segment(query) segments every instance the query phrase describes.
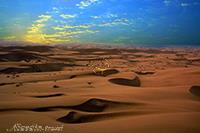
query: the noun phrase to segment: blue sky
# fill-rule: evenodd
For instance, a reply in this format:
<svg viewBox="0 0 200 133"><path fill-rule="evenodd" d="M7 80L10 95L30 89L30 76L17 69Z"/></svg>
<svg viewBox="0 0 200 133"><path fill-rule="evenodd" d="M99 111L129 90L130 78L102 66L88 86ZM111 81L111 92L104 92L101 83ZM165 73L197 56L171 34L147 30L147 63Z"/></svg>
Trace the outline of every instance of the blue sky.
<svg viewBox="0 0 200 133"><path fill-rule="evenodd" d="M0 40L11 41L20 41L43 44L47 45L56 44L81 43L97 43L99 44L104 43L114 45L152 46L196 46L200 45L200 0L0 0Z"/></svg>

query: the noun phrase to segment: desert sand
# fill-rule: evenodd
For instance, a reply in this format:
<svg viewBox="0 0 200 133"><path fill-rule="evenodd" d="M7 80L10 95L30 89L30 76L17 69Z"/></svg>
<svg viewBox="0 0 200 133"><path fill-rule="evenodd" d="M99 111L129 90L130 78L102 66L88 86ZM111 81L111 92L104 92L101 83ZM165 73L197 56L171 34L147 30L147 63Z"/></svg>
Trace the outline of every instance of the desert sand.
<svg viewBox="0 0 200 133"><path fill-rule="evenodd" d="M36 124L42 126L63 127L61 131L54 131L50 130L37 132L45 132L84 133L196 133L200 132L200 49L179 48L163 49L125 48L69 48L37 46L30 46L22 47L18 46L12 47L0 47L0 132L3 133L12 128L17 122L22 125L29 126ZM110 64L100 72L94 72L95 66L100 66L102 62Z"/></svg>

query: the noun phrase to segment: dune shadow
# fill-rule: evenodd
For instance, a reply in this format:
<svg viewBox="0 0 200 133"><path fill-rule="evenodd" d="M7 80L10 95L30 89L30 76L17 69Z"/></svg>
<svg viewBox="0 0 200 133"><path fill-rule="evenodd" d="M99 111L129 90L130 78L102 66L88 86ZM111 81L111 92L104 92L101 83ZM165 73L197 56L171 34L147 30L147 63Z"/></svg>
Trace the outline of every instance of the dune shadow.
<svg viewBox="0 0 200 133"><path fill-rule="evenodd" d="M11 85L16 83L0 83L0 86Z"/></svg>
<svg viewBox="0 0 200 133"><path fill-rule="evenodd" d="M189 89L190 93L191 93L196 96L199 97L200 97L200 86L193 86Z"/></svg>
<svg viewBox="0 0 200 133"><path fill-rule="evenodd" d="M24 61L29 62L31 60L38 60L43 59L43 57L39 55L34 53L22 52L10 52L12 53L4 54L0 54L0 61L4 62L11 61Z"/></svg>
<svg viewBox="0 0 200 133"><path fill-rule="evenodd" d="M136 74L143 75L151 75L155 73L154 71L135 71Z"/></svg>
<svg viewBox="0 0 200 133"><path fill-rule="evenodd" d="M56 94L54 94L46 95L37 96L33 96L31 97L38 98L46 98L55 97L64 96L64 94L60 93Z"/></svg>
<svg viewBox="0 0 200 133"><path fill-rule="evenodd" d="M136 87L140 87L141 86L141 82L139 78L139 77L136 76L134 79L129 79L121 78L117 78L109 79L110 82L115 84L129 86Z"/></svg>

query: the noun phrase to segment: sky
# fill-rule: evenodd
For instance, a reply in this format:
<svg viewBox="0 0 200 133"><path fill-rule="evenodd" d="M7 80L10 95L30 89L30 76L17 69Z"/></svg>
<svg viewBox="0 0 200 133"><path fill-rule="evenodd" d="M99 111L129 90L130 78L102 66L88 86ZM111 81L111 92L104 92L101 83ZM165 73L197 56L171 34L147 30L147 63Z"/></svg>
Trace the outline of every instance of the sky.
<svg viewBox="0 0 200 133"><path fill-rule="evenodd" d="M101 44L121 45L144 46L156 46L160 47L165 46L200 46L200 0L0 0L0 41L19 41L46 45L59 44L79 43L84 44L90 43Z"/></svg>

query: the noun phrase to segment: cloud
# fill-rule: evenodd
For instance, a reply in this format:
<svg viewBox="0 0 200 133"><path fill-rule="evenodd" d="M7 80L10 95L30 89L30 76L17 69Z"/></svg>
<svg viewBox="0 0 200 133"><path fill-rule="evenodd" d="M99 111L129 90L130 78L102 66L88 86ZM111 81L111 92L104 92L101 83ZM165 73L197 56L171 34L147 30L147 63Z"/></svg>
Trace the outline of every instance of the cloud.
<svg viewBox="0 0 200 133"><path fill-rule="evenodd" d="M87 29L93 26L92 24L84 24L86 25L82 24L84 25L75 25L71 26L73 25L58 26L52 27L52 29L56 30L60 30L60 31L68 29Z"/></svg>
<svg viewBox="0 0 200 133"><path fill-rule="evenodd" d="M96 33L100 31L94 30L90 30L86 29L88 30L83 30L69 31L63 31L57 32L54 34L52 35L56 35L53 37L63 37L69 36L73 37L71 36L79 34L92 33Z"/></svg>
<svg viewBox="0 0 200 133"><path fill-rule="evenodd" d="M121 19L115 19L114 21L102 24L98 25L101 27L110 27L120 25L129 25L132 23L127 19L123 18Z"/></svg>
<svg viewBox="0 0 200 133"><path fill-rule="evenodd" d="M60 12L58 8L57 7L53 7L52 9L54 13L59 13Z"/></svg>
<svg viewBox="0 0 200 133"><path fill-rule="evenodd" d="M116 14L111 13L107 13L99 16L92 16L90 17L94 19L107 18L117 18L119 16Z"/></svg>
<svg viewBox="0 0 200 133"><path fill-rule="evenodd" d="M167 6L169 6L171 3L171 1L169 0L164 0L163 3Z"/></svg>
<svg viewBox="0 0 200 133"><path fill-rule="evenodd" d="M200 2L191 2L189 3L183 2L179 4L181 5L179 6L183 7L196 6L200 5Z"/></svg>
<svg viewBox="0 0 200 133"><path fill-rule="evenodd" d="M61 14L60 17L64 19L68 19L77 17L77 14L71 14L73 15L69 14Z"/></svg>
<svg viewBox="0 0 200 133"><path fill-rule="evenodd" d="M68 42L77 42L79 41L75 39L76 36L82 34L93 34L98 32L100 31L90 30L79 30L75 31L62 31L51 34L45 34L43 35L46 40L48 40L49 44L50 42L53 43Z"/></svg>
<svg viewBox="0 0 200 133"><path fill-rule="evenodd" d="M107 18L115 18L119 16L116 14L108 13L104 16Z"/></svg>
<svg viewBox="0 0 200 133"><path fill-rule="evenodd" d="M96 19L100 19L102 17L100 16L91 16L91 18Z"/></svg>
<svg viewBox="0 0 200 133"><path fill-rule="evenodd" d="M81 34L93 34L99 32L96 30L90 30L87 28L89 28L93 25L86 24L78 25L70 26L72 25L56 26L55 26L51 28L55 31L51 31L51 33L48 32L49 28L47 30L47 27L49 23L48 21L52 18L52 16L46 15L42 15L38 16L38 20L37 21L36 19L28 29L24 39L25 41L33 43L48 44L66 43L73 42L78 42L78 40L76 40L76 36L77 37ZM64 16L66 18L71 18L77 16L75 15L64 14L61 16Z"/></svg>
<svg viewBox="0 0 200 133"><path fill-rule="evenodd" d="M170 0L164 0L163 3L167 6L172 5L172 3L177 4L179 6L183 7L187 7L192 5L196 5L194 3L196 2L192 3L181 2L177 2Z"/></svg>
<svg viewBox="0 0 200 133"><path fill-rule="evenodd" d="M99 0L84 0L82 1L78 4L75 5L81 9L84 9L93 4L98 3L101 1Z"/></svg>
<svg viewBox="0 0 200 133"><path fill-rule="evenodd" d="M188 3L181 3L180 5L183 7L187 7L191 5Z"/></svg>
<svg viewBox="0 0 200 133"><path fill-rule="evenodd" d="M38 23L42 23L47 21L52 17L49 15L41 15L37 17L40 18L34 22Z"/></svg>
<svg viewBox="0 0 200 133"><path fill-rule="evenodd" d="M16 39L16 36L8 36L4 38L2 39L4 40L12 40Z"/></svg>

